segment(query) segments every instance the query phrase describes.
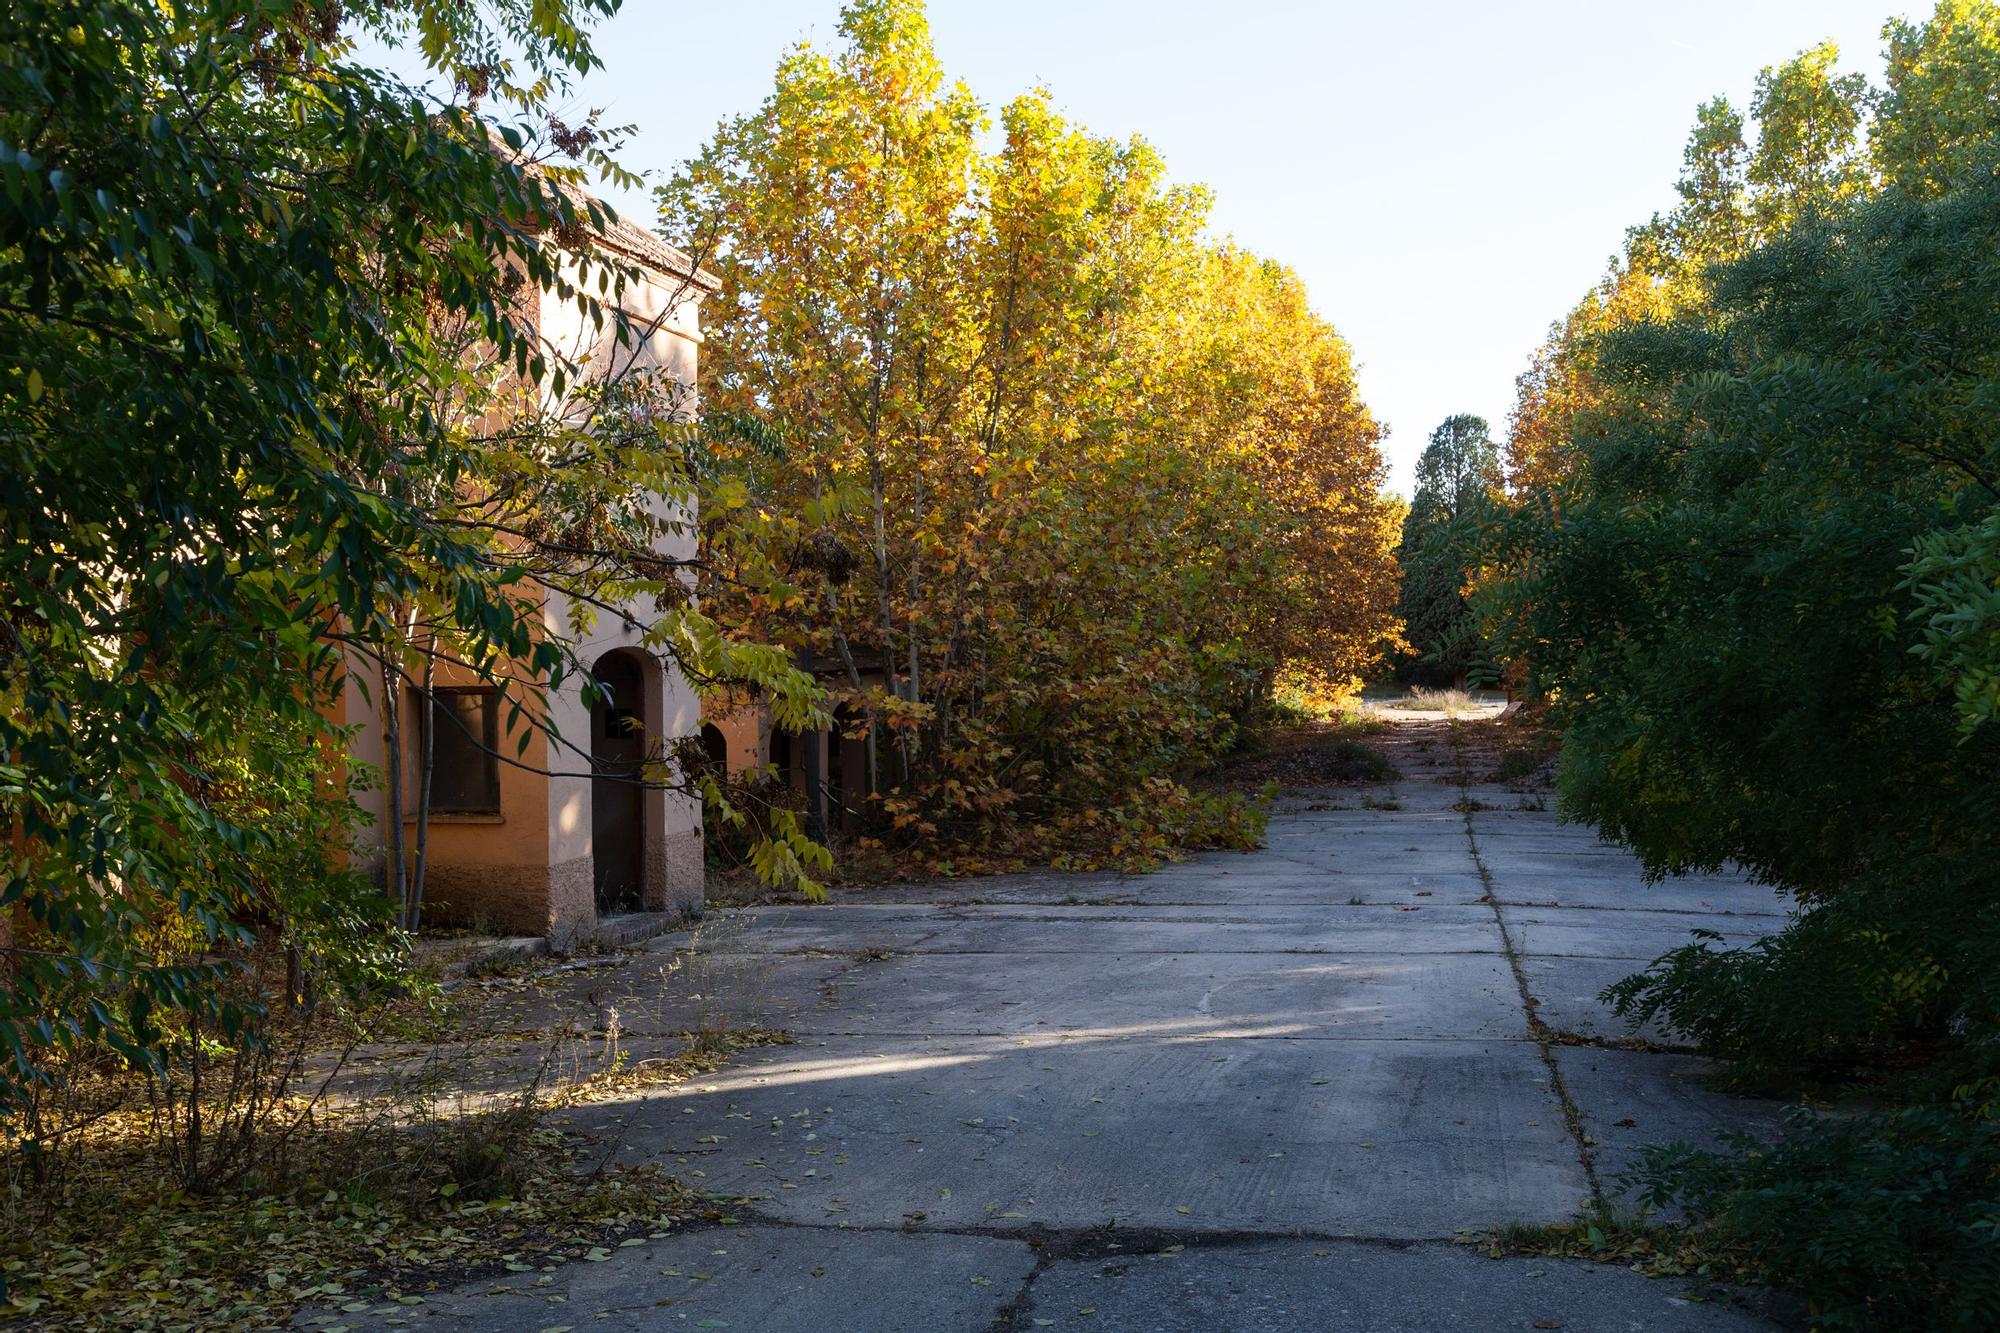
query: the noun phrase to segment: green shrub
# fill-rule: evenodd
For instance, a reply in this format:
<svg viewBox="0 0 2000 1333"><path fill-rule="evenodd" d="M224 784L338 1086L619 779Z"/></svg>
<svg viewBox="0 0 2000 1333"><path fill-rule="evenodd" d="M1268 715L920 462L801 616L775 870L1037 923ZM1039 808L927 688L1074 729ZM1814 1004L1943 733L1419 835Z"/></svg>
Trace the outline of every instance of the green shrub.
<svg viewBox="0 0 2000 1333"><path fill-rule="evenodd" d="M1649 1149L1633 1174L1644 1201L1656 1207L1676 1204L1727 1243L1742 1246L1767 1281L1803 1295L1817 1329L1984 1330L2000 1326L2000 1123L1943 1106L1923 1106L1850 1120L1797 1113L1776 1147L1739 1135L1718 1152L1677 1144Z"/></svg>
<svg viewBox="0 0 2000 1333"><path fill-rule="evenodd" d="M1659 1018L1693 1039L1705 1052L1734 1062L1733 1076L1746 1083L1834 1077L1881 1077L1866 1071L1929 1069L1933 1087L1925 1096L1944 1097L1954 1085L1980 1077L2000 1035L2000 918L1990 911L1967 911L1983 890L1978 867L1950 855L1911 856L1895 868L1864 877L1798 915L1781 932L1742 948L1726 949L1708 932L1605 991L1604 998L1634 1026Z"/></svg>

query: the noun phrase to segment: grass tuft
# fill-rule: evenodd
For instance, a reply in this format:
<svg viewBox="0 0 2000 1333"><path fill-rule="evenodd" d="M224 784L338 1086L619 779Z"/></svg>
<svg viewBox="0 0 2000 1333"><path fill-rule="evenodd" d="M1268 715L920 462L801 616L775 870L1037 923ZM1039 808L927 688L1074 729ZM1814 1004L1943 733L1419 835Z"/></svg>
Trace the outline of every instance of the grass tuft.
<svg viewBox="0 0 2000 1333"><path fill-rule="evenodd" d="M1412 688L1407 696L1390 702L1385 706L1404 711L1440 713L1450 720L1476 713L1479 703L1467 691L1460 689L1436 689L1419 686Z"/></svg>

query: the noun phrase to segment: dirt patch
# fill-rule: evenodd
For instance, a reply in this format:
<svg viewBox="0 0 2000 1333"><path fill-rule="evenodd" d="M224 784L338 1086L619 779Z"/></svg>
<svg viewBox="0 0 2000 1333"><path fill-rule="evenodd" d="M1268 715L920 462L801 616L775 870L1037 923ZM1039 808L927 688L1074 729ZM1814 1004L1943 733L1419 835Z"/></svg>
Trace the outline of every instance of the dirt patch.
<svg viewBox="0 0 2000 1333"><path fill-rule="evenodd" d="M1394 782L1401 774L1384 750L1367 741L1380 727L1344 720L1287 727L1269 734L1257 748L1224 761L1202 777L1206 785L1234 788L1254 788L1273 781L1286 788L1377 785Z"/></svg>

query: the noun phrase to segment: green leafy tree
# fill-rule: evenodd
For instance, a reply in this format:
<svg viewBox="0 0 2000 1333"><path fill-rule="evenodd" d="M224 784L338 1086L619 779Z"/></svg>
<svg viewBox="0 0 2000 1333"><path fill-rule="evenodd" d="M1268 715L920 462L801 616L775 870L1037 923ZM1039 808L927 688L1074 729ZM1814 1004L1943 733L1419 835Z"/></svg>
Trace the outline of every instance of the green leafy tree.
<svg viewBox="0 0 2000 1333"><path fill-rule="evenodd" d="M1888 1091L1891 1108L1861 1120L1798 1118L1781 1148L1663 1149L1641 1171L1653 1199L1681 1204L1752 1253L1771 1279L1798 1289L1823 1327L1989 1327L2000 1317L1992 1130L2000 1100L2000 837L2000 458L1990 414L2000 363L2000 178L1993 170L2000 68L1991 58L1996 7L1946 2L1926 25L1892 24L1889 91L1871 99L1818 48L1759 80L1759 139L1743 178L1749 231L1734 256L1710 222L1738 192L1730 170L1702 172L1658 244L1635 243L1628 272L1662 271L1664 298L1565 329L1561 418L1536 405L1535 453L1520 458L1518 506L1492 553L1504 649L1527 663L1563 728L1562 802L1665 873L1740 867L1795 894L1808 909L1778 934L1747 948L1700 938L1607 992L1630 1020L1665 1019L1748 1079L1864 1080ZM1706 109L1697 142L1729 148L1727 124ZM1872 170L1863 170L1854 127L1870 101Z"/></svg>
<svg viewBox="0 0 2000 1333"><path fill-rule="evenodd" d="M1675 187L1683 202L1668 223L1672 231L1672 247L1677 253L1725 258L1739 254L1749 238L1753 226L1748 205L1750 157L1743 118L1726 98L1717 97L1697 108L1696 123L1684 152L1682 174Z"/></svg>
<svg viewBox="0 0 2000 1333"><path fill-rule="evenodd" d="M1503 485L1498 450L1484 418L1463 414L1451 416L1434 429L1415 469L1415 492L1403 524L1398 559L1402 572L1399 610L1414 659L1404 665L1407 673L1426 680L1462 683L1472 676L1492 671L1482 614L1470 601L1485 532Z"/></svg>
<svg viewBox="0 0 2000 1333"><path fill-rule="evenodd" d="M1990 424L2000 345L1992 315L2000 277L2000 7L1987 0L1942 0L1927 20L1890 22L1885 86L1872 92L1817 46L1759 78L1749 141L1721 102L1701 108L1676 211L1632 232L1615 272L1558 329L1523 380L1509 445L1513 510L1488 548L1503 653L1526 665L1564 729L1562 800L1664 873L1738 866L1797 895L1807 909L1780 933L1744 949L1700 938L1606 993L1628 1019L1669 1021L1749 1083L1862 1081L1889 1105L1859 1118L1796 1118L1780 1148L1658 1149L1640 1171L1652 1199L1684 1206L1803 1297L1823 1328L1990 1327L2000 1318L1994 1127L2000 1104L2000 839L2000 451Z"/></svg>
<svg viewBox="0 0 2000 1333"><path fill-rule="evenodd" d="M1834 73L1839 49L1825 41L1778 66L1763 70L1757 80L1751 111L1760 131L1745 174L1752 189L1752 206L1761 229L1768 235L1807 213L1828 211L1864 192L1870 183L1859 133L1865 117L1868 87L1864 75Z"/></svg>
<svg viewBox="0 0 2000 1333"><path fill-rule="evenodd" d="M696 679L758 678L788 707L810 712L811 687L771 651L734 645L689 602L684 573L654 553L696 497L702 433L675 411L674 387L641 373L608 376L539 338L529 311L544 292L581 306L615 345L639 335L601 303L632 275L597 258L592 239L609 221L578 189L584 166L615 171L596 128L563 126L546 111L563 75L595 64L587 30L610 0L485 5L23 0L0 15L0 644L0 914L10 926L0 998L0 1103L51 1077L64 1051L89 1047L159 1074L193 1029L242 1040L276 998L237 986L246 950L282 943L307 958L327 986L355 986L397 967L388 903L341 859L352 813L323 706L360 662L391 697L442 655L510 686L524 728L537 725L539 691L579 670L541 620L547 590L563 591L580 615L651 593L663 609L648 637ZM445 102L422 96L352 58L352 26L416 44L457 89ZM694 782L663 764L657 781Z"/></svg>
<svg viewBox="0 0 2000 1333"><path fill-rule="evenodd" d="M1528 651L1567 728L1562 784L1566 807L1635 849L1660 873L1740 866L1821 906L1726 985L1689 990L1672 1006L1677 1022L1710 1024L1727 1053L1781 1062L1849 1060L1890 1040L1985 1031L2000 965L1985 888L2000 869L2000 735L1992 727L1994 518L2000 499L2000 454L1983 422L2000 344L1984 310L2000 293L2000 182L1987 181L1921 206L1891 195L1846 216L1800 228L1710 276L1713 313L1614 332L1598 348L1617 390L1575 439L1579 461L1559 514L1527 512L1517 525L1510 637Z"/></svg>
<svg viewBox="0 0 2000 1333"><path fill-rule="evenodd" d="M1912 198L1930 199L1991 174L2000 163L2000 111L1992 91L2000 85L2000 7L1987 0L1941 0L1930 19L1920 24L1901 19L1891 20L1884 30L1888 48L1885 88L1877 98L1870 130L1870 149L1879 175Z"/></svg>

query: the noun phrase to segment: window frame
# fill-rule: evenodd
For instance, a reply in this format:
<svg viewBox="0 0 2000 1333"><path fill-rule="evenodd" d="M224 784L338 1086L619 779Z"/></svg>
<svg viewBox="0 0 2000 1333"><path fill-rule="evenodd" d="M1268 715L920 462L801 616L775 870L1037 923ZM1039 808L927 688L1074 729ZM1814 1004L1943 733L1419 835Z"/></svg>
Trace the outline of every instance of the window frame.
<svg viewBox="0 0 2000 1333"><path fill-rule="evenodd" d="M480 786L491 798L485 804L439 805L435 771L429 813L432 817L493 817L503 813L498 750L501 689L490 685L433 685L428 692L421 689L411 690L420 724L412 733L414 744L408 757L406 790L413 809L421 791L423 747L436 720L440 706L463 697L478 697L481 702L480 721L482 734L475 736L466 731L483 763ZM433 764L437 759L437 749L433 746Z"/></svg>

